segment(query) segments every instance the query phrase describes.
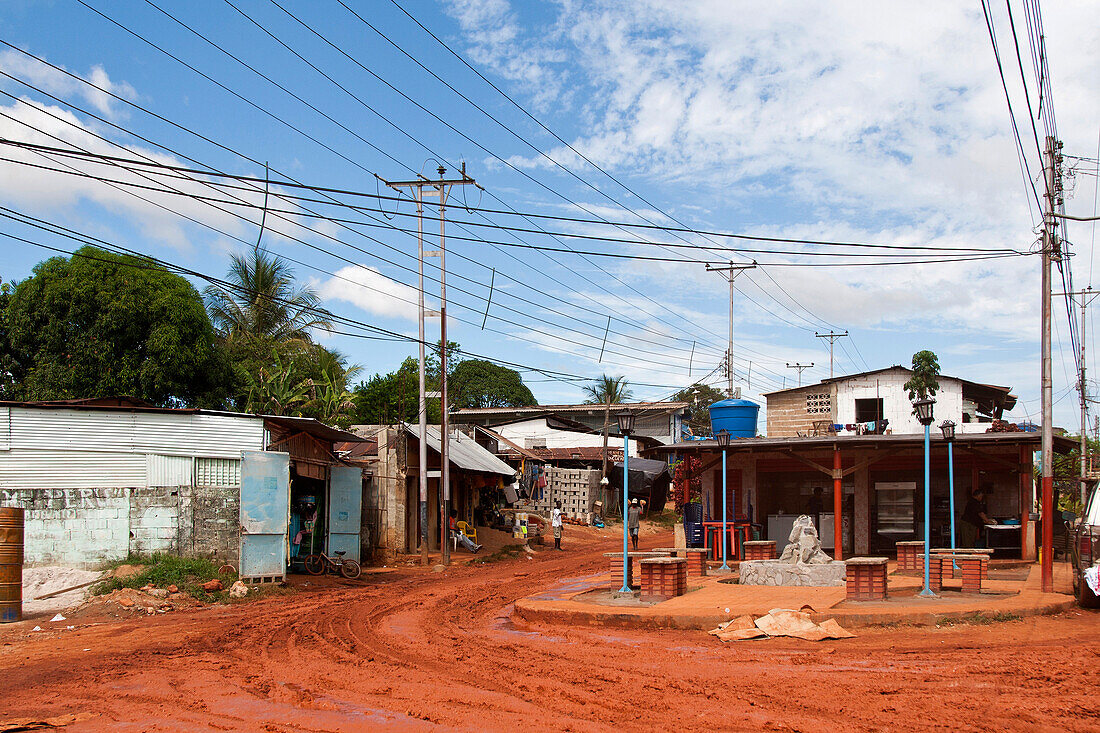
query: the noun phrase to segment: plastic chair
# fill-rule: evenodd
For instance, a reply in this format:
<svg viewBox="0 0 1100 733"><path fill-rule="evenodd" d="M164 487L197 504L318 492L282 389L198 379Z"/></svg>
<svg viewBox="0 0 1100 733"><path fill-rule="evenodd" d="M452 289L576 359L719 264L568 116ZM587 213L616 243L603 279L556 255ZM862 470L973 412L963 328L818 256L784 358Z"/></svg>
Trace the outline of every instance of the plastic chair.
<svg viewBox="0 0 1100 733"><path fill-rule="evenodd" d="M456 524L457 528L461 533L469 538L476 544L478 541L476 528L464 521L459 520Z"/></svg>

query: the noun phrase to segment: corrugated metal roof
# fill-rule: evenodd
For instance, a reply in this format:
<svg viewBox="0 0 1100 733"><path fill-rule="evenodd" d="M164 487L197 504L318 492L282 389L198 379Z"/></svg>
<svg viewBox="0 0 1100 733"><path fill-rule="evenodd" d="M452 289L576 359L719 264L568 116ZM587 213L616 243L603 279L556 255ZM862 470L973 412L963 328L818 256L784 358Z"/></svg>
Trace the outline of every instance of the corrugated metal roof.
<svg viewBox="0 0 1100 733"><path fill-rule="evenodd" d="M452 433L449 442L449 461L460 468L471 471L496 474L512 477L515 473L514 469L481 446L471 437L461 434ZM427 445L439 454L441 446L439 426L427 425ZM406 431L414 437L419 437L419 427L404 424Z"/></svg>
<svg viewBox="0 0 1100 733"><path fill-rule="evenodd" d="M605 407L601 404L585 403L581 404L551 405L540 405L524 407L488 408L467 408L451 411L453 417L492 415L497 414L536 415L545 413L603 411ZM674 411L687 408L690 403L682 402L642 402L638 403L625 403L612 405L612 413L625 409L636 411Z"/></svg>
<svg viewBox="0 0 1100 733"><path fill-rule="evenodd" d="M883 448L898 447L922 447L924 438L922 433L907 434L795 437L770 438L766 437L747 438L730 440L728 452L792 450L796 449L817 450L830 448L871 447ZM1013 432L993 433L962 433L956 435L956 444L972 446L995 445L1017 445L1038 448L1042 439L1039 433ZM648 453L686 453L703 451L714 452L719 450L716 440L709 439L658 446ZM1074 440L1061 436L1055 436L1053 446L1056 453L1068 453L1078 445ZM942 435L930 435L932 444L939 446L944 443Z"/></svg>

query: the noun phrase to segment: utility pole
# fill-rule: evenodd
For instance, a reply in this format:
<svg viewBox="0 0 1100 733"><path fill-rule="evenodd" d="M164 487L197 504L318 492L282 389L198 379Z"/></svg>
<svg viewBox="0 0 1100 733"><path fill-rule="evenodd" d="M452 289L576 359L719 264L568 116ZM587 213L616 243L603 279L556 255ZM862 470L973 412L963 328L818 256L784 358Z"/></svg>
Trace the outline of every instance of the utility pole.
<svg viewBox="0 0 1100 733"><path fill-rule="evenodd" d="M834 343L837 338L843 337L848 335L847 329L844 332L840 333L831 332L822 334L815 332L815 337L828 339L830 346L830 379L833 379L833 363L834 365L833 355Z"/></svg>
<svg viewBox="0 0 1100 733"><path fill-rule="evenodd" d="M1042 530L1041 583L1043 592L1053 592L1053 454L1051 328L1051 263L1055 255L1059 257L1055 218L1056 194L1060 156L1057 152L1062 145L1051 136L1047 136L1044 161L1045 194L1041 254L1042 325L1041 330L1041 508Z"/></svg>
<svg viewBox="0 0 1100 733"><path fill-rule="evenodd" d="M814 363L804 365L799 363L792 364L790 363L786 363L786 367L789 368L796 369L798 373L798 386L801 387L801 377L803 371L814 366Z"/></svg>
<svg viewBox="0 0 1100 733"><path fill-rule="evenodd" d="M733 353L734 331L734 279L745 270L753 269L757 267L755 260L751 265L734 265L732 261L727 265L719 267L706 263L707 272L721 272L729 281L729 313L728 336L728 346L726 354L727 378L727 397L732 399L734 395L733 382Z"/></svg>
<svg viewBox="0 0 1100 733"><path fill-rule="evenodd" d="M464 162L461 167L459 179L445 179L446 168L441 165L437 169L439 180L431 180L422 175L411 181L383 181L394 190L407 189L412 193L417 207L419 280L418 278L419 366L419 505L421 552L421 564L428 564L428 480L427 457L427 399L430 395L441 399L440 450L440 473L438 495L440 514L440 543L444 566L450 562L450 545L447 540L449 503L450 499L448 382L445 256L445 209L448 192L456 185L477 185L473 178L467 177ZM440 319L440 392L431 394L426 391L425 361L425 318L437 315ZM423 203L426 196L438 196L440 232L439 237L439 250L425 250L423 236ZM439 257L440 307L438 312L429 312L425 310L424 257Z"/></svg>
<svg viewBox="0 0 1100 733"><path fill-rule="evenodd" d="M1080 323L1079 378L1078 385L1080 400L1081 422L1081 430L1079 447L1080 479L1080 490L1082 507L1087 497L1086 479L1087 475L1087 443L1088 421L1087 408L1089 400L1087 395L1086 372L1086 337L1087 307L1100 295L1100 291L1094 291L1089 285L1083 291L1060 293L1073 299L1080 298Z"/></svg>

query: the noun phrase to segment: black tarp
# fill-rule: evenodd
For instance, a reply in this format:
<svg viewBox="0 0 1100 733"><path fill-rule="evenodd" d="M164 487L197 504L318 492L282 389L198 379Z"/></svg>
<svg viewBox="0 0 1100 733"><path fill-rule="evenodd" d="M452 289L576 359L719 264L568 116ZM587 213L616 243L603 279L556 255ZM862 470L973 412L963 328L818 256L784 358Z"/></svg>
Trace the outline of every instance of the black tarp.
<svg viewBox="0 0 1100 733"><path fill-rule="evenodd" d="M668 464L661 460L630 458L628 462L629 470L629 498L647 501L647 511L661 512L667 500L671 479ZM612 496L612 505L617 507L621 502L623 483L623 462L616 462L608 477Z"/></svg>

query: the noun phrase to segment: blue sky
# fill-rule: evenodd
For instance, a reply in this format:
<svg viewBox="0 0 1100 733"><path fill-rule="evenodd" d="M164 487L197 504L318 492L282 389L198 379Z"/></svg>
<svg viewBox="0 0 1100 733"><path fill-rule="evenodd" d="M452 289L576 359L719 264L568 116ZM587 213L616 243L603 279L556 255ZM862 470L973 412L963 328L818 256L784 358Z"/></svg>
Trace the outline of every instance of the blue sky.
<svg viewBox="0 0 1100 733"><path fill-rule="evenodd" d="M828 345L813 332L849 330L836 349L837 374L906 363L918 348L935 350L945 373L1014 387L1021 400L1013 418L1038 418L1038 261L1028 257L896 267L803 267L828 247L776 245L787 253L717 253L678 245L746 246L744 242L689 233L606 226L599 219L798 239L1029 250L1037 213L1028 196L980 4L610 2L467 0L347 3L362 19L334 0L279 3L253 1L172 3L109 2L64 0L6 2L0 20L0 39L100 86L96 89L1 46L0 70L41 90L1 77L0 137L260 177L267 161L274 178L374 194L376 178L404 179L463 163L486 191L455 192L448 214L449 337L467 350L562 375L626 374L637 398L658 399L714 371L726 345L726 281L704 269L703 260L768 263L737 278L735 376L749 398L797 381L787 362L815 363L802 380L828 376ZM219 211L196 199L126 188L0 160L1 205L209 274L224 275L229 256L257 239L262 190L234 191L252 206ZM386 215L273 198L263 242L272 252L298 260L297 275L315 284L334 313L415 336L415 241L412 203L383 202ZM1086 1L1043 8L1059 130L1067 154L1096 158L1099 116L1095 8ZM1055 366L1056 423L1077 429L1073 365L1065 307L1056 305ZM318 334L370 373L390 371L415 350L410 343ZM525 370L523 376L541 403L582 401L583 382ZM131 172L4 147L2 157L149 184ZM20 279L51 252L2 237L0 277ZM1078 167L1066 205L1070 214L1092 215L1096 164L1070 161ZM1092 225L1070 226L1075 288L1092 282ZM589 257L508 246L504 243L676 258L676 262ZM0 231L68 250L74 243L3 219ZM1007 71L1016 69L1007 14L1001 7L993 15ZM1021 130L1030 131L1018 72L1007 75ZM413 22L403 8L520 106L523 112ZM558 221L465 210L463 205L585 220ZM576 239L584 235L651 240L676 247ZM371 225L317 221L304 207ZM561 236L478 227L477 222L558 232ZM171 182L187 194L215 195L199 182ZM429 74L399 48L474 102L484 113ZM492 279L493 294L485 329L480 328ZM160 120L101 91L156 112ZM180 25L195 29L240 62Z"/></svg>

